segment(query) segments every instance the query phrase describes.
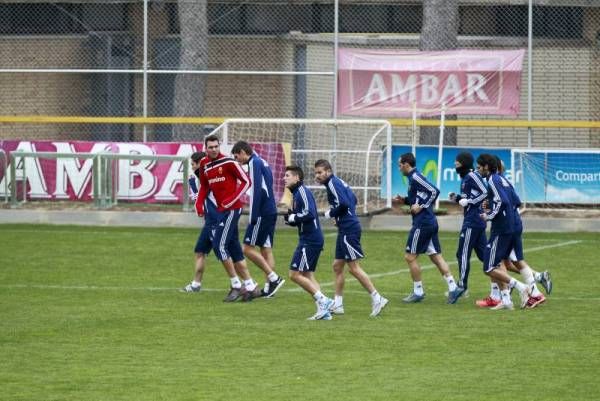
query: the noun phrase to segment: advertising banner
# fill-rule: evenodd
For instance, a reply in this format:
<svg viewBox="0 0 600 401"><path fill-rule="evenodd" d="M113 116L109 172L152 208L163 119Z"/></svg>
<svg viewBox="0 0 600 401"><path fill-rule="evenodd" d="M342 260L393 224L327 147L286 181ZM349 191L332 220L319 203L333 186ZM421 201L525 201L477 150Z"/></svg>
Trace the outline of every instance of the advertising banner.
<svg viewBox="0 0 600 401"><path fill-rule="evenodd" d="M338 85L338 111L340 115L371 117L411 117L415 106L418 116L438 116L444 106L447 114L510 115L516 116L519 112L521 75L524 50L461 50L428 52L345 48L339 50Z"/></svg>
<svg viewBox="0 0 600 401"><path fill-rule="evenodd" d="M32 199L65 200L87 201L92 199L93 190L92 183L92 159L64 158L43 158L25 157L24 160L17 158L16 173L18 181L27 183L27 196ZM114 160L112 171L114 171L113 183L117 200L153 203L181 203L183 198L182 193L183 165L182 161L122 160ZM76 141L10 141L0 141L0 146L9 156L12 151L74 153L91 153L108 152L118 154L153 155L175 155L188 158L192 153L203 149L203 143L171 143L157 142L135 143L111 143ZM290 145L278 143L257 143L252 145L255 151L269 163L274 175L274 191L279 201L284 195L283 177L286 165L290 158ZM0 167L0 194L4 196L5 180L12 182L9 172ZM228 155L230 149L222 146L222 152Z"/></svg>

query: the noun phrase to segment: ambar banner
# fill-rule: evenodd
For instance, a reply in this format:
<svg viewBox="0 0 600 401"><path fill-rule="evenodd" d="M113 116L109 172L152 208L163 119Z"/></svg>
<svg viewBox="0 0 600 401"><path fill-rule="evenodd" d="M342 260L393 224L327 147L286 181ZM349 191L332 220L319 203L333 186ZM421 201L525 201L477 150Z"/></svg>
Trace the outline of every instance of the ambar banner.
<svg viewBox="0 0 600 401"><path fill-rule="evenodd" d="M339 49L338 84L338 110L339 115L379 117L406 117L412 115L414 107L420 116L439 115L444 106L447 114L510 115L516 116L519 112L521 75L524 50L495 50L491 51L473 50L440 51L430 52L363 49Z"/></svg>
<svg viewBox="0 0 600 401"><path fill-rule="evenodd" d="M93 189L92 159L66 158L42 158L27 157L16 159L17 186L21 186L25 183L28 198L35 199L88 201L92 199ZM118 200L154 203L158 202L181 203L183 199L183 163L179 161L123 160L114 160L112 165L114 190ZM15 141L0 141L0 146L8 155L15 150L27 152L89 153L106 152L120 154L151 155L176 155L188 158L192 153L203 149L203 143L170 143L158 142L136 143L114 143L75 141ZM252 144L255 151L269 163L274 175L274 192L279 200L284 196L283 176L290 157L290 145L277 143ZM12 184L9 167L6 172L0 165L0 195L4 195L6 179ZM230 148L222 146L222 152L228 155Z"/></svg>

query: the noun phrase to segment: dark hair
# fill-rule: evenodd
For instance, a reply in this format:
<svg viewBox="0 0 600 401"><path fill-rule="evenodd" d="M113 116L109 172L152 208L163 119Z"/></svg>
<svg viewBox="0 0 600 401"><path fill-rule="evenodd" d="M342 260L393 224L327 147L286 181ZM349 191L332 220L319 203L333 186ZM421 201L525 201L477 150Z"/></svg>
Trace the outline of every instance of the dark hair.
<svg viewBox="0 0 600 401"><path fill-rule="evenodd" d="M504 171L502 160L496 155L494 155L497 165L497 171L502 174Z"/></svg>
<svg viewBox="0 0 600 401"><path fill-rule="evenodd" d="M406 163L410 165L411 167L415 167L416 165L416 161L415 157L412 153L408 152L410 153L405 153L401 155L400 159L400 163Z"/></svg>
<svg viewBox="0 0 600 401"><path fill-rule="evenodd" d="M298 176L300 181L303 181L304 178L304 174L302 169L301 168L301 167L293 165L288 165L290 166L286 166L285 171L289 171L293 174L297 176Z"/></svg>
<svg viewBox="0 0 600 401"><path fill-rule="evenodd" d="M212 142L217 141L220 145L220 140L218 136L213 134L209 135L204 138L204 142L205 146L208 142Z"/></svg>
<svg viewBox="0 0 600 401"><path fill-rule="evenodd" d="M497 163L496 156L489 154L480 154L478 158L477 159L477 164L483 167L487 165L490 172L492 172L492 173L497 171Z"/></svg>
<svg viewBox="0 0 600 401"><path fill-rule="evenodd" d="M236 142L232 148L231 153L234 154L238 154L241 152L239 151L244 151L247 155L251 155L253 154L253 150L251 146L245 141L239 140L241 141Z"/></svg>
<svg viewBox="0 0 600 401"><path fill-rule="evenodd" d="M206 154L205 152L194 152L190 157L192 161L196 162L197 163L203 158L207 155Z"/></svg>
<svg viewBox="0 0 600 401"><path fill-rule="evenodd" d="M316 161L314 165L315 168L320 167L321 167L328 171L332 171L332 167L329 161L324 159L320 159Z"/></svg>
<svg viewBox="0 0 600 401"><path fill-rule="evenodd" d="M469 152L465 151L461 151L463 152L458 153L455 160L459 162L461 166L467 169L473 169L473 155Z"/></svg>

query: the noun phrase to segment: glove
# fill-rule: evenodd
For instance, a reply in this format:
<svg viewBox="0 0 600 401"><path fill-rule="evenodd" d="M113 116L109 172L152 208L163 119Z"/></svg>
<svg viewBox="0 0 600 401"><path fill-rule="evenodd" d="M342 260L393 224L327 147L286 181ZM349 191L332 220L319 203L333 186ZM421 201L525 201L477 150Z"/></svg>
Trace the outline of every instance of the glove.
<svg viewBox="0 0 600 401"><path fill-rule="evenodd" d="M289 224L294 224L295 222L295 216L297 215L293 214L290 214L287 219Z"/></svg>
<svg viewBox="0 0 600 401"><path fill-rule="evenodd" d="M458 203L459 203L460 206L465 207L469 204L468 199L464 198L461 198Z"/></svg>
<svg viewBox="0 0 600 401"><path fill-rule="evenodd" d="M288 209L285 215L283 215L284 222L286 225L290 225L289 218L293 213L294 212L290 209Z"/></svg>
<svg viewBox="0 0 600 401"><path fill-rule="evenodd" d="M331 210L327 210L324 214L324 216L326 219L330 219L332 217L330 216Z"/></svg>
<svg viewBox="0 0 600 401"><path fill-rule="evenodd" d="M448 195L448 199L451 201L456 201L456 193L452 192L449 192Z"/></svg>

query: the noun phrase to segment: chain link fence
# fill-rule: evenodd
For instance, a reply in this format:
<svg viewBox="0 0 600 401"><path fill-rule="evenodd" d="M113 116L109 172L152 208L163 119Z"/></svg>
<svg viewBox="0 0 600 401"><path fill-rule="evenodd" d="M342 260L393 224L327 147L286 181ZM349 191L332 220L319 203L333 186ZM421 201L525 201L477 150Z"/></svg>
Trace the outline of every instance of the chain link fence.
<svg viewBox="0 0 600 401"><path fill-rule="evenodd" d="M0 0L0 115L120 117L164 117L329 118L333 116L335 43L342 47L394 48L407 50L448 48L505 49L528 48L529 12L528 2L514 0L339 1L339 35L337 35L334 1L162 1L27 1ZM531 9L532 70L530 75L526 56L521 83L521 111L516 119L600 121L600 3L581 0L534 0ZM128 141L177 141L195 139L213 127L209 125L69 124L42 124L0 123L0 139L66 139ZM598 130L590 128L573 129L481 128L457 127L457 144L484 145L495 137L504 146L537 146L568 147L600 147ZM409 128L395 128L394 140L409 142ZM482 117L463 115L462 120Z"/></svg>

